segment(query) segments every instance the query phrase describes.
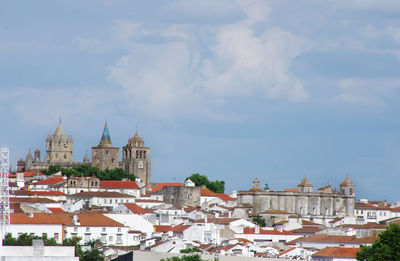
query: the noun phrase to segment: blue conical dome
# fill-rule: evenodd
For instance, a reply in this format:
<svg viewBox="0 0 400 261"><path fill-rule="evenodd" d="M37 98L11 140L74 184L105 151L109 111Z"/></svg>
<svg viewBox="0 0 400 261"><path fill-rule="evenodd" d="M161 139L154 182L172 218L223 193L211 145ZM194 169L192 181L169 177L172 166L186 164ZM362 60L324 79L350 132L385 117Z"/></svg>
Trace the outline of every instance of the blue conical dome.
<svg viewBox="0 0 400 261"><path fill-rule="evenodd" d="M109 133L107 122L106 122L104 126L104 128L102 136L100 141L99 146L110 146L112 145L111 140Z"/></svg>

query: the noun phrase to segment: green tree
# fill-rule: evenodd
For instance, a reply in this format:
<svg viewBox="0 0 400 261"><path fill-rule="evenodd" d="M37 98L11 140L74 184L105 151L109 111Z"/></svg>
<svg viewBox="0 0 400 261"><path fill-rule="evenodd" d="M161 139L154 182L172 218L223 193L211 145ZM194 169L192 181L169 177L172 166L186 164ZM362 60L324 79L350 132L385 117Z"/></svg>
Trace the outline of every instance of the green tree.
<svg viewBox="0 0 400 261"><path fill-rule="evenodd" d="M257 224L261 227L265 227L266 226L265 219L260 217L255 217L251 220L256 224Z"/></svg>
<svg viewBox="0 0 400 261"><path fill-rule="evenodd" d="M164 259L159 260L161 261L207 261L202 259L201 260L201 256L197 254L195 255L187 255L180 257L178 257L176 256Z"/></svg>
<svg viewBox="0 0 400 261"><path fill-rule="evenodd" d="M400 225L395 224L391 224L386 230L381 232L378 239L370 246L366 246L362 245L361 250L357 254L357 260L374 261L399 260L400 260Z"/></svg>
<svg viewBox="0 0 400 261"><path fill-rule="evenodd" d="M190 176L186 178L189 179L194 182L196 186L200 186L205 185L207 188L216 193L224 193L225 187L225 182L223 181L219 181L217 180L213 182L208 180L207 176L199 174L200 173L195 173Z"/></svg>
<svg viewBox="0 0 400 261"><path fill-rule="evenodd" d="M61 171L63 175L69 177L73 175L76 176L81 176L88 177L93 175L97 176L101 180L117 180L128 179L134 181L136 177L134 175L126 173L122 168L116 168L111 170L107 169L103 171L96 167L93 167L87 164L78 164L80 165L75 165L71 168L64 168L59 165L50 165L48 169L41 170L41 172L47 175L51 175L60 171Z"/></svg>
<svg viewBox="0 0 400 261"><path fill-rule="evenodd" d="M104 261L104 258L99 250L100 249L94 248L89 249L91 250L87 250L80 256L80 260L83 261Z"/></svg>
<svg viewBox="0 0 400 261"><path fill-rule="evenodd" d="M67 246L75 246L75 256L81 257L83 253L81 246L79 243L81 241L81 237L70 237L72 238L68 238L64 239L62 245Z"/></svg>

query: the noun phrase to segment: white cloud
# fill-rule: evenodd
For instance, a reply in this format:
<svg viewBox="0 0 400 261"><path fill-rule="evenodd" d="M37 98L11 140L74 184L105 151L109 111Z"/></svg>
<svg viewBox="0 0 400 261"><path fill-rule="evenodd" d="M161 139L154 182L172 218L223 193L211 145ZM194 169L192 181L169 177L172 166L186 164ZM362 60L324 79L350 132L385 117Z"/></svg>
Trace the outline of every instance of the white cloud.
<svg viewBox="0 0 400 261"><path fill-rule="evenodd" d="M386 104L387 100L396 96L397 93L400 89L400 78L373 79L350 78L344 79L339 82L340 92L335 99L342 102L353 104L367 105L382 106Z"/></svg>
<svg viewBox="0 0 400 261"><path fill-rule="evenodd" d="M396 0L378 0L380 1L372 0L335 0L334 2L337 7L346 8L375 11L394 12L399 12L400 10L400 1Z"/></svg>
<svg viewBox="0 0 400 261"><path fill-rule="evenodd" d="M17 118L27 125L35 125L40 126L53 127L60 116L68 121L73 122L76 127L80 126L84 126L87 119L100 118L102 119L114 111L113 105L113 101L118 95L116 91L104 88L95 87L69 88L63 88L58 88L45 89L41 88L22 88L14 91L10 91L9 98L4 102L8 106L12 108L13 116Z"/></svg>

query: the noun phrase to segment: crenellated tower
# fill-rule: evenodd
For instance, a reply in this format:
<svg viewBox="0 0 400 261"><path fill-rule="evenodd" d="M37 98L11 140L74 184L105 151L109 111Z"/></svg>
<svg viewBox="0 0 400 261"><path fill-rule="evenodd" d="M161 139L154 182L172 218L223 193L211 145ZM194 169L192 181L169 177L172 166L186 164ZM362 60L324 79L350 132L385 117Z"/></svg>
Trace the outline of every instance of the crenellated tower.
<svg viewBox="0 0 400 261"><path fill-rule="evenodd" d="M127 145L123 147L123 165L126 173L133 174L138 178L139 178L146 184L150 183L151 164L150 159L150 148L144 146L144 142L143 138L139 137L138 133L136 130L134 137L129 137Z"/></svg>
<svg viewBox="0 0 400 261"><path fill-rule="evenodd" d="M60 121L56 130L52 136L51 135L47 136L46 143L46 155L45 162L50 163L74 163L74 158L72 157L73 145L74 142L71 136L67 136L62 125Z"/></svg>

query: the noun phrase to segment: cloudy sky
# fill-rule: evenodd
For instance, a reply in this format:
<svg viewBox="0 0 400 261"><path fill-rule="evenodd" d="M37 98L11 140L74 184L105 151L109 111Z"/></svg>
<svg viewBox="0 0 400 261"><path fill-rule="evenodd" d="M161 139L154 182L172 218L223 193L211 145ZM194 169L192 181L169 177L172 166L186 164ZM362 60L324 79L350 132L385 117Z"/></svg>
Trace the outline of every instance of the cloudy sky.
<svg viewBox="0 0 400 261"><path fill-rule="evenodd" d="M192 173L199 172L213 179L225 179L227 191L249 189L255 176L275 190L295 187L305 175L316 188L328 184L337 187L347 174L355 184L358 198L399 201L400 162L400 1L396 0L296 0L263 1L249 0L163 0L143 1L121 0L53 1L20 1L5 0L0 5L0 112L2 116L0 143L10 147L12 166L31 149L39 148L44 158L46 136L55 132L60 114L66 132L74 137L74 159L81 162L85 153L98 144L104 123L108 122L113 145L124 146L137 129L151 150L153 181L181 181Z"/></svg>

